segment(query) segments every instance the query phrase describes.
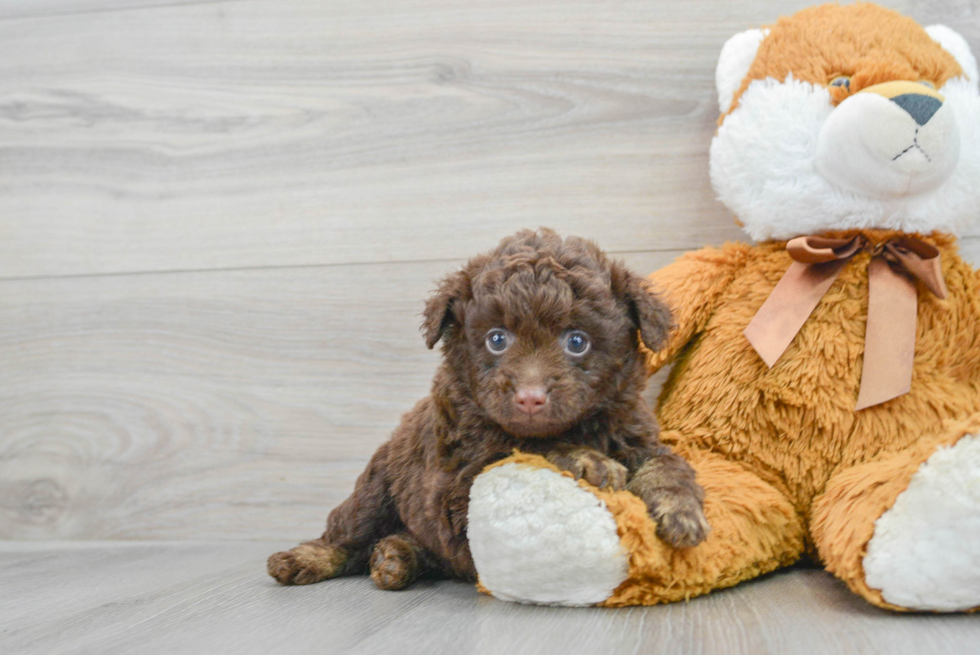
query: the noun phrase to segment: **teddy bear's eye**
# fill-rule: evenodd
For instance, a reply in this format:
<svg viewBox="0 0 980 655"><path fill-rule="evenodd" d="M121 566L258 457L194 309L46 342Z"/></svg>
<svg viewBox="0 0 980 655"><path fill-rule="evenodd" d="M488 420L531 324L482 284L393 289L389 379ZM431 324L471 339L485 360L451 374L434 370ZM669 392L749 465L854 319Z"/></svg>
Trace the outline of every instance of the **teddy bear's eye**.
<svg viewBox="0 0 980 655"><path fill-rule="evenodd" d="M828 84L833 87L840 87L846 90L850 90L850 82L851 78L848 76L842 76L844 75L833 78Z"/></svg>
<svg viewBox="0 0 980 655"><path fill-rule="evenodd" d="M935 89L936 87L934 83L930 81L926 80L920 80L918 83L927 87L931 89Z"/></svg>
<svg viewBox="0 0 980 655"><path fill-rule="evenodd" d="M502 354L510 345L513 340L511 334L506 330L500 328L496 328L490 330L487 334L485 341L486 348L493 354Z"/></svg>

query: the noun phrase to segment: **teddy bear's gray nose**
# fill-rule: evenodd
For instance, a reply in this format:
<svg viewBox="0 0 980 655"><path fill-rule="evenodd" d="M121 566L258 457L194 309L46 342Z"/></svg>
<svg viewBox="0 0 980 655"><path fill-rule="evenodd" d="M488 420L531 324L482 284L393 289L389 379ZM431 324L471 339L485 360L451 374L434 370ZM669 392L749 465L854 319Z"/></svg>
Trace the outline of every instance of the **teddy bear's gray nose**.
<svg viewBox="0 0 980 655"><path fill-rule="evenodd" d="M936 98L927 95L907 93L893 97L891 100L907 112L920 126L925 125L942 105L942 101Z"/></svg>

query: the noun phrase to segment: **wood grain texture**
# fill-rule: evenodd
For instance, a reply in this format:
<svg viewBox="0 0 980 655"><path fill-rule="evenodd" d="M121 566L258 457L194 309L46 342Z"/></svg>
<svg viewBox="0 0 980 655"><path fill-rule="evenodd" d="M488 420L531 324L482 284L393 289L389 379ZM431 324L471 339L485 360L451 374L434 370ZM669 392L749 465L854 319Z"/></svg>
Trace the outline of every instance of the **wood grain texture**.
<svg viewBox="0 0 980 655"><path fill-rule="evenodd" d="M124 539L213 539L310 538L320 533L327 511L345 498L373 451L389 435L401 415L427 394L439 355L426 349L417 328L423 301L440 276L459 267L459 261L265 270L18 280L0 284L0 471L0 538ZM676 252L628 256L636 271L650 271L668 262Z"/></svg>
<svg viewBox="0 0 980 655"><path fill-rule="evenodd" d="M367 459L408 408L426 393L438 355L425 351L416 330L421 303L435 279L518 227L546 224L594 237L645 273L663 265L685 248L741 236L707 185L707 147L714 129L713 69L719 46L733 32L795 10L806 1L621 3L334 0L167 2L103 0L0 1L0 440L0 539L302 539L318 534L326 512L348 494ZM980 22L971 3L901 2L893 5L925 22L946 21L978 45ZM968 238L963 249L980 262L980 239Z"/></svg>
<svg viewBox="0 0 980 655"><path fill-rule="evenodd" d="M306 539L320 534L327 511L347 497L373 451L388 436L402 414L427 393L439 354L426 350L417 329L422 302L438 278L459 266L459 261L282 269L17 280L0 283L0 498L0 539ZM635 253L624 258L636 271L652 271L669 262L675 253ZM963 243L972 261L980 261L980 238ZM653 402L667 371L654 378L646 396Z"/></svg>
<svg viewBox="0 0 980 655"><path fill-rule="evenodd" d="M565 232L596 236L612 251L681 249L740 236L728 212L715 201L707 176L707 152L717 115L713 78L719 48L731 34L810 4L809 0L723 2L718 0L630 1L606 5L580 0L404 0L252 0L0 21L0 277L13 277L444 259L482 249L498 235L522 226L552 225ZM980 52L980 15L971 3L885 2L927 23L943 19L960 28Z"/></svg>
<svg viewBox="0 0 980 655"><path fill-rule="evenodd" d="M787 571L688 602L656 607L609 610L554 608L505 603L477 593L472 585L459 582L423 582L403 592L381 592L365 577L340 579L306 587L280 587L264 574L264 557L282 543L203 544L97 544L86 546L21 543L0 545L0 649L5 655L93 653L238 653L242 655L278 653L507 653L518 655L640 653L785 655L859 653L866 655L978 653L980 623L974 616L897 615L869 606L826 573L808 568Z"/></svg>
<svg viewBox="0 0 980 655"><path fill-rule="evenodd" d="M159 7L234 1L235 0L0 0L0 20L40 18L54 16L74 15L86 13L113 11L140 10Z"/></svg>

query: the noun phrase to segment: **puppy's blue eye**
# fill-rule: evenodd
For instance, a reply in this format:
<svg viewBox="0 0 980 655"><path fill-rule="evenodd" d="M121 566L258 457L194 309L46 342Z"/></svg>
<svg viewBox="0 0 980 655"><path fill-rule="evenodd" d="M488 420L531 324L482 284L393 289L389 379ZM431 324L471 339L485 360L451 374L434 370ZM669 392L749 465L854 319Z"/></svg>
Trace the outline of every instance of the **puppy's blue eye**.
<svg viewBox="0 0 980 655"><path fill-rule="evenodd" d="M565 337L564 346L565 353L574 357L579 357L587 353L590 348L591 342L587 334L581 331L576 330L568 333Z"/></svg>
<svg viewBox="0 0 980 655"><path fill-rule="evenodd" d="M833 87L843 87L846 91L850 89L850 76L837 76L830 81L829 85Z"/></svg>
<svg viewBox="0 0 980 655"><path fill-rule="evenodd" d="M485 344L488 350L494 354L501 354L509 347L511 340L509 333L505 330L499 328L490 330L487 335L485 340Z"/></svg>

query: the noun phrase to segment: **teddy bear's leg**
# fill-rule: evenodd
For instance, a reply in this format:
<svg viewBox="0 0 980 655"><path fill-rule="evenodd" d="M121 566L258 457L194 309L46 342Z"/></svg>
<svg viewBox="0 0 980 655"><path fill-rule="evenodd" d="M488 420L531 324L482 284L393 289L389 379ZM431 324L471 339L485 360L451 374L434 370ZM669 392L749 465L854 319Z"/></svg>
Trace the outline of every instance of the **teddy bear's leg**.
<svg viewBox="0 0 980 655"><path fill-rule="evenodd" d="M690 462L705 493L704 511L711 528L706 540L692 548L674 549L656 536L656 526L643 500L626 491L599 490L582 480L577 481L540 456L518 453L477 476L471 491L468 530L469 541L482 587L498 598L512 601L567 605L601 604L605 606L646 605L682 600L743 581L797 561L804 549L803 527L799 514L780 491L745 468L714 453L676 448L676 452Z"/></svg>
<svg viewBox="0 0 980 655"><path fill-rule="evenodd" d="M980 416L950 426L938 437L921 441L914 448L876 461L857 465L836 474L814 505L812 532L819 553L829 571L841 578L850 588L876 606L902 610L962 611L980 608L980 484Z"/></svg>
<svg viewBox="0 0 980 655"><path fill-rule="evenodd" d="M631 553L629 577L604 604L608 606L651 604L681 600L733 585L795 562L804 550L803 526L797 511L781 492L742 466L711 452L675 447L675 451L690 462L705 493L704 510L710 529L706 540L693 548L674 549L644 530L623 530L623 541Z"/></svg>

